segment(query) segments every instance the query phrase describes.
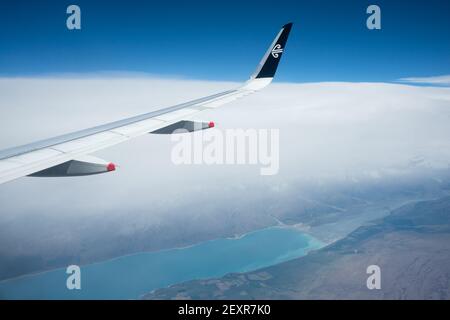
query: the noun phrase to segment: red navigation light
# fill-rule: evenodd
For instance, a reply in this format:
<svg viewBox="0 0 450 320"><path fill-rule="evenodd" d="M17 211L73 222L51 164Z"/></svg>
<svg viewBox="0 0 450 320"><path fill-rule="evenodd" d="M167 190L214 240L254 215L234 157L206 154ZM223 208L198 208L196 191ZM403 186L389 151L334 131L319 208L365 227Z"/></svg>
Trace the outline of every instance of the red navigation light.
<svg viewBox="0 0 450 320"><path fill-rule="evenodd" d="M109 163L106 168L107 168L108 173L110 171L115 171L116 167L114 163Z"/></svg>
<svg viewBox="0 0 450 320"><path fill-rule="evenodd" d="M208 125L210 127L208 128L212 128L216 125L215 124L213 121L210 121Z"/></svg>

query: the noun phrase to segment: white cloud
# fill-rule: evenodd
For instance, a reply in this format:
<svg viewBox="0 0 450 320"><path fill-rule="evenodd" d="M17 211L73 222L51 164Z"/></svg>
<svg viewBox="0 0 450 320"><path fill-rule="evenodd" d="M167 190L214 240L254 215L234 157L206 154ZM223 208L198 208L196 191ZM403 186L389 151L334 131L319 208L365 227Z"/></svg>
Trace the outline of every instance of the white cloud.
<svg viewBox="0 0 450 320"><path fill-rule="evenodd" d="M312 179L350 174L356 175L410 164L411 159L420 156L430 165L445 167L450 159L450 128L448 124L450 113L450 88L415 87L380 83L332 83L286 84L274 83L263 91L208 113L200 115L202 120L214 120L219 128L280 128L280 179L308 177ZM240 85L230 83L144 78L114 78L86 79L74 78L14 79L0 78L0 126L2 130L0 149L6 148L97 125L200 97ZM145 196L161 202L164 187L171 190L183 179L194 185L207 171L206 181L200 181L206 187L225 174L231 186L245 172L249 184L259 180L257 167L190 166L174 166L170 160L171 141L169 137L149 135L101 151L96 154L120 165L119 170L113 174L71 179L47 179L25 178L0 186L3 189L40 188L44 184L50 188L64 185L63 191L74 188L83 189L87 181L97 190L104 181L136 191L140 188L162 191Z"/></svg>
<svg viewBox="0 0 450 320"><path fill-rule="evenodd" d="M214 120L217 128L280 128L280 170L277 176L261 177L257 166L174 166L170 160L172 143L169 136L147 135L101 151L94 155L119 164L118 170L109 174L76 178L23 178L0 186L1 213L0 218L0 252L10 250L18 254L52 248L52 252L66 254L67 249L81 246L80 235L95 226L95 233L126 235L139 229L155 235L155 240L170 245L173 238L157 232L158 225L173 226L174 230L198 228L198 234L217 235L228 227L259 226L270 219L260 214L269 206L265 201L296 193L294 183L327 182L346 179L350 182L366 177L382 179L385 174L413 173L421 167L448 168L450 157L450 88L416 87L396 84L368 83L320 83L302 84L274 83L267 89L201 116L201 120ZM239 85L231 83L145 78L47 78L0 78L0 149L34 141L131 116L221 91ZM27 226L26 221L37 221Z"/></svg>
<svg viewBox="0 0 450 320"><path fill-rule="evenodd" d="M419 84L424 84L437 85L446 86L450 85L450 75L441 75L443 76L422 77L412 77L402 78L397 81L401 82Z"/></svg>

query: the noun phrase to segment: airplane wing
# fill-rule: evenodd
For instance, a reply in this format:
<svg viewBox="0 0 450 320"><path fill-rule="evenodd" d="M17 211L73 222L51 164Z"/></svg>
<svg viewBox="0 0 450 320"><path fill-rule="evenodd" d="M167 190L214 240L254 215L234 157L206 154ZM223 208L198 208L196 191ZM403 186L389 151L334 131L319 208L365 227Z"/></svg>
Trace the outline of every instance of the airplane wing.
<svg viewBox="0 0 450 320"><path fill-rule="evenodd" d="M284 25L263 57L257 68L248 81L244 83L241 87L166 108L98 126L17 147L0 151L0 184L25 176L49 177L76 176L96 174L115 170L115 164L88 155L91 153L148 133L163 134L172 132L177 129L184 129L191 131L212 127L214 123L197 123L187 120L201 111L212 109L253 93L267 86L272 81L285 47L292 23Z"/></svg>

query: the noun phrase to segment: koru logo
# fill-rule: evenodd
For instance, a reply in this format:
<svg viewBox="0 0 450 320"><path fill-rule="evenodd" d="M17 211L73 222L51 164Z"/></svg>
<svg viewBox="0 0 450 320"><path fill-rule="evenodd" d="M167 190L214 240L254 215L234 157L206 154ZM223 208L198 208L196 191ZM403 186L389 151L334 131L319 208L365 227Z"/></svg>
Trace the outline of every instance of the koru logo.
<svg viewBox="0 0 450 320"><path fill-rule="evenodd" d="M282 49L280 44L276 44L273 48L271 52L271 53L274 58L278 58L280 53L284 52L283 51L283 49Z"/></svg>

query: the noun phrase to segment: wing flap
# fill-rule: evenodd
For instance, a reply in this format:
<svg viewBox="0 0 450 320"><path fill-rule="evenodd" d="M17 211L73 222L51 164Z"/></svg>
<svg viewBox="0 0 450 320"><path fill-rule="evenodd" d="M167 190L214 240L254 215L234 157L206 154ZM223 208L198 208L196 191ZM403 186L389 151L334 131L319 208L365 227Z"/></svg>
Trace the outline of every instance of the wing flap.
<svg viewBox="0 0 450 320"><path fill-rule="evenodd" d="M14 169L20 168L22 165L21 163L12 161L10 160L0 160L0 173L2 174Z"/></svg>
<svg viewBox="0 0 450 320"><path fill-rule="evenodd" d="M8 160L22 164L26 164L34 162L44 161L45 160L50 159L63 153L63 152L48 148L47 149L43 149L24 154L9 158Z"/></svg>
<svg viewBox="0 0 450 320"><path fill-rule="evenodd" d="M155 117L155 119L160 120L167 122L173 121L176 120L183 118L188 118L186 117L191 116L199 111L198 109L186 108L187 109L183 109L172 112L162 115Z"/></svg>
<svg viewBox="0 0 450 320"><path fill-rule="evenodd" d="M105 143L112 143L116 141L118 143L127 139L120 134L109 131L105 131L100 133L63 143L52 146L52 149L60 151L64 153L74 153L81 150L97 144L101 145Z"/></svg>
<svg viewBox="0 0 450 320"><path fill-rule="evenodd" d="M152 119L148 119L136 123L125 126L124 126L111 130L111 132L118 133L129 137L133 137L141 135L146 134L150 128L155 128L167 126L165 122L161 120Z"/></svg>

